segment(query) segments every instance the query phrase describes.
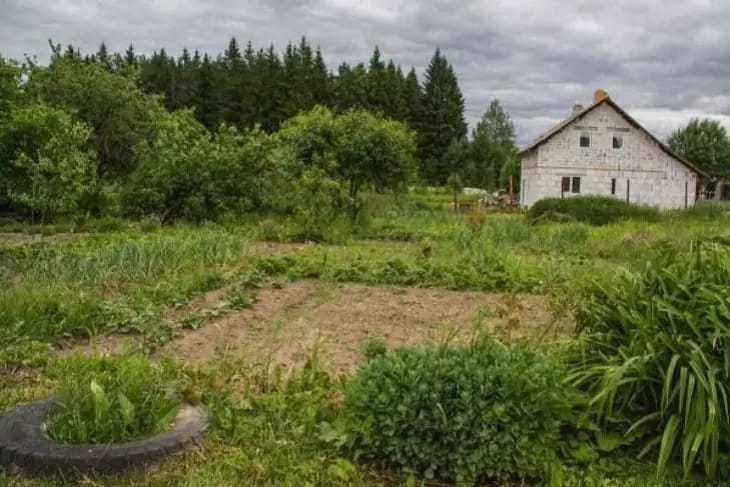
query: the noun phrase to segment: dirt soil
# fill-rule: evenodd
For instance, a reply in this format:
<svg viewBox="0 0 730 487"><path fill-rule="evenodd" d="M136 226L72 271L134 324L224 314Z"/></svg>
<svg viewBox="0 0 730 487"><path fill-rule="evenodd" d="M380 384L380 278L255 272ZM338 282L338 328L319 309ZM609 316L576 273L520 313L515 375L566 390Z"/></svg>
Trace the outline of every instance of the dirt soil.
<svg viewBox="0 0 730 487"><path fill-rule="evenodd" d="M198 329L185 332L162 348L161 353L171 353L186 361L204 361L229 348L236 348L249 341L257 323L265 322L304 302L314 291L314 283L302 281L289 284L279 289L270 286L259 290L256 303L249 308L230 312L216 319L210 320ZM222 290L207 293L185 308L184 313L205 309L206 305L214 305L226 292ZM167 317L173 320L178 319L183 315L177 311L172 313Z"/></svg>
<svg viewBox="0 0 730 487"><path fill-rule="evenodd" d="M0 247L5 246L16 246L33 243L63 243L72 241L79 237L82 234L76 233L60 233L44 236L40 234L36 234L0 232Z"/></svg>
<svg viewBox="0 0 730 487"><path fill-rule="evenodd" d="M317 290L315 283L303 281L289 284L280 289L263 289L259 295L259 301L250 308L232 312L206 323L199 330L187 332L164 349L188 361L201 361L209 359L224 350L240 352L252 362L269 360L287 370L299 368L316 348L320 359L327 370L336 374L353 372L363 359L362 347L369 335L382 336L390 347L421 344L427 341L442 340L453 330L459 341L470 339L479 315L483 316L483 326L509 341L550 330L550 316L547 309L547 300L544 296L494 293L458 292L439 290L387 288L347 285L328 291Z"/></svg>

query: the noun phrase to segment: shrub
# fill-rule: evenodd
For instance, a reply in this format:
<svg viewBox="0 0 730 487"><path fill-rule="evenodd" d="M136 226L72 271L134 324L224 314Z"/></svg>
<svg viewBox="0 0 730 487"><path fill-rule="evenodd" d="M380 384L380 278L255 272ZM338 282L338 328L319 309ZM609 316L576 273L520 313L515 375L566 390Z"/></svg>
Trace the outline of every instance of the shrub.
<svg viewBox="0 0 730 487"><path fill-rule="evenodd" d="M56 441L75 444L117 443L144 437L167 429L177 414L180 402L176 393L172 392L165 378L165 374L161 366L154 366L147 358L135 356L111 357L88 357L78 354L67 358L57 360L51 368L51 373L59 382L59 397L57 410L51 417L48 424L48 433Z"/></svg>
<svg viewBox="0 0 730 487"><path fill-rule="evenodd" d="M140 144L137 148L139 162L122 189L121 197L123 210L126 215L137 217L154 215L164 222L180 218L199 220L215 215L219 210L220 202L217 195L215 182L211 181L212 162L215 152L208 133L204 126L197 122L191 111L180 111L172 114L162 113L157 116L155 124L155 135L148 144Z"/></svg>
<svg viewBox="0 0 730 487"><path fill-rule="evenodd" d="M343 422L349 445L356 454L432 478L472 483L489 478L531 477L543 474L555 460L559 428L570 409L565 390L561 385L563 369L557 362L521 344L508 346L481 337L468 346L427 346L423 348L406 348L375 356L361 368L347 387L343 415Z"/></svg>
<svg viewBox="0 0 730 487"><path fill-rule="evenodd" d="M90 127L76 121L66 112L42 103L36 103L13 111L0 132L0 157L4 162L0 172L0 200L8 200L16 211L30 211L32 221L38 215L42 223L47 218L63 213L72 213L78 209L86 195L93 192L96 185L96 167L93 153L86 148L90 134Z"/></svg>
<svg viewBox="0 0 730 487"><path fill-rule="evenodd" d="M634 205L613 197L597 196L582 196L578 197L558 198L547 198L540 200L530 207L528 211L528 218L533 221L544 219L561 221L567 219L572 219L594 225L603 225L623 219L635 219L651 221L657 221L660 215L658 210L651 207Z"/></svg>
<svg viewBox="0 0 730 487"><path fill-rule="evenodd" d="M584 292L584 298L577 315L581 340L574 353L578 368L573 377L574 383L586 389L592 396L598 417L607 425L612 424L621 427L627 439L642 447L641 456L658 452L658 471L663 472L670 459L680 457L686 474L698 463L703 464L707 477L714 478L718 464L718 450L730 433L728 407L728 388L730 377L730 250L718 247L711 247L688 254L666 253L647 265L641 275L622 274L607 282L594 282Z"/></svg>

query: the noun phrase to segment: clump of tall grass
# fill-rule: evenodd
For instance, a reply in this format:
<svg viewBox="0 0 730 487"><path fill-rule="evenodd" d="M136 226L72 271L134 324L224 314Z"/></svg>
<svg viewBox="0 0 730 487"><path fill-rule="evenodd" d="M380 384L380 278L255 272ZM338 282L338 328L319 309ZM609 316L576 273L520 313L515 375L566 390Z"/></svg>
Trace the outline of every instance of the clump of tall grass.
<svg viewBox="0 0 730 487"><path fill-rule="evenodd" d="M716 478L720 450L727 448L730 431L730 409L728 405L730 382L730 249L711 246L684 253L668 252L648 264L638 275L625 273L605 282L595 282L588 288L578 312L579 340L575 352L577 368L572 378L574 383L591 393L594 410L607 427L619 425L627 441L642 448L639 456L656 455L659 472L664 472L671 460L680 459L687 476L697 464L702 464L706 477Z"/></svg>
<svg viewBox="0 0 730 487"><path fill-rule="evenodd" d="M143 357L130 355L117 357L88 356L78 355L56 360L49 369L51 376L59 381L57 409L48 421L47 432L56 441L75 444L117 443L141 438L167 429L177 414L180 406L180 398L163 367Z"/></svg>
<svg viewBox="0 0 730 487"><path fill-rule="evenodd" d="M112 282L127 282L144 280L187 265L209 264L220 264L234 261L246 253L248 246L246 237L217 228L187 228L170 234L158 233L143 235L135 239L127 237L122 240L97 242L93 239L65 247L42 247L30 258L21 263L20 271L26 280L96 286L100 286Z"/></svg>

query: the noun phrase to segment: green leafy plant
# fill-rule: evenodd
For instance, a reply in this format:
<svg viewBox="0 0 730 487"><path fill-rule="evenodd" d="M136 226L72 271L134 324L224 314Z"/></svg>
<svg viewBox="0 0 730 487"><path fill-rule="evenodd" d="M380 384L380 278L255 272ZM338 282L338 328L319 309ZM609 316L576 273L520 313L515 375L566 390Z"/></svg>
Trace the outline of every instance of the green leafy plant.
<svg viewBox="0 0 730 487"><path fill-rule="evenodd" d="M507 346L488 338L478 338L467 346L431 345L421 348L404 348L374 357L362 367L347 387L343 413L343 426L348 438L348 446L356 456L383 462L431 478L472 483L490 478L501 479L543 476L556 459L559 429L571 408L566 389L562 384L564 370L558 362L521 344Z"/></svg>
<svg viewBox="0 0 730 487"><path fill-rule="evenodd" d="M363 345L362 349L365 356L367 360L373 359L386 353L387 351L387 341L381 336L373 335L369 335Z"/></svg>
<svg viewBox="0 0 730 487"><path fill-rule="evenodd" d="M714 246L683 254L667 253L650 262L640 274L621 274L605 282L595 281L586 291L577 315L580 339L575 349L576 372L572 375L572 382L590 392L596 413L606 428L620 428L625 437L641 447L640 456L656 455L658 471L662 474L673 459L680 459L686 476L698 464L702 464L706 476L711 479L717 475L720 451L726 449L729 427L728 388L730 380L730 250Z"/></svg>
<svg viewBox="0 0 730 487"><path fill-rule="evenodd" d="M59 396L57 410L47 421L47 433L58 442L77 444L115 443L138 439L167 429L176 416L180 405L179 395L168 381L169 376L161 365L153 365L147 358L132 355L115 357L75 355L52 362L49 374L59 382L58 391Z"/></svg>

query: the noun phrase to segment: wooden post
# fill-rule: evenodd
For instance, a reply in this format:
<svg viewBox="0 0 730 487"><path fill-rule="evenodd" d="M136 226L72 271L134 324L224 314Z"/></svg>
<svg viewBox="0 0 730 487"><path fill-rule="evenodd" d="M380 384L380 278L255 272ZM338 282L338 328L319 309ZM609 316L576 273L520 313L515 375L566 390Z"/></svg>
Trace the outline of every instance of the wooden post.
<svg viewBox="0 0 730 487"><path fill-rule="evenodd" d="M514 206L514 200L513 181L513 177L511 174L509 177L509 194L510 206Z"/></svg>

